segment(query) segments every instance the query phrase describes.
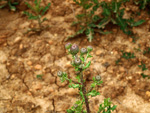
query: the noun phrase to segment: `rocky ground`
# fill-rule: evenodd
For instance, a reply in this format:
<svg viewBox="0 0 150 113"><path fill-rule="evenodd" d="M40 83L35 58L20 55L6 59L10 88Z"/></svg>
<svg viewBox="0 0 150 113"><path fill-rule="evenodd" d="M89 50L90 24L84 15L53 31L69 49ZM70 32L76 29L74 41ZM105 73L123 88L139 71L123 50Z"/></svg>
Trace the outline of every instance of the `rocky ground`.
<svg viewBox="0 0 150 113"><path fill-rule="evenodd" d="M50 25L50 28L44 31L40 34L23 34L27 29L36 25L36 21L30 21L23 15L21 11L13 13L6 9L0 10L0 113L65 113L66 109L70 108L74 103L78 97L78 93L77 90L68 88L68 82L61 83L57 75L57 70L62 70L67 72L71 78L75 78L74 70L70 64L71 56L66 53L64 46L67 43L63 40L77 29L70 26L75 17L74 16L73 9L77 12L79 8L70 2L62 0L51 0L52 6L45 16L49 20L44 23L46 25ZM144 10L138 18L138 19L143 18L147 20L146 23L138 27L133 28L134 33L138 34L139 38L135 43L132 42L132 38L126 35L117 27L112 27L113 34L105 35L96 34L91 44L84 35L68 41L77 44L81 47L85 47L89 45L93 46L94 49L92 53L93 57L91 67L85 73L85 78L87 81L87 86L90 85L93 76L100 74L104 83L97 89L101 94L101 95L90 99L92 113L96 113L97 110L100 103L102 103L104 98L110 97L114 105L117 105L117 109L112 113L150 113L150 80L146 78L144 80L141 75L142 71L138 66L141 62L145 63L148 69L144 73L150 76L150 54L143 55L142 52L137 50L138 49L144 50L150 46L150 19L148 14ZM116 61L122 56L121 50L128 52L134 52L136 58L130 60L122 59L120 63L117 66ZM133 6L129 4L127 10L128 11L132 11ZM41 79L37 78L37 75L43 75Z"/></svg>

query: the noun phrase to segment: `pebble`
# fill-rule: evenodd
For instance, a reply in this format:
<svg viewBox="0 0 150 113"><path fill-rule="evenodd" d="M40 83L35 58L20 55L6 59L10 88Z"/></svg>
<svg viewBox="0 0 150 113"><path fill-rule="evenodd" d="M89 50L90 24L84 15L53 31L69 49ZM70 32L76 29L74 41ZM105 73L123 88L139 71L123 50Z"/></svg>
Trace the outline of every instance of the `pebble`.
<svg viewBox="0 0 150 113"><path fill-rule="evenodd" d="M54 43L52 42L54 41L50 40L47 42L51 45Z"/></svg>
<svg viewBox="0 0 150 113"><path fill-rule="evenodd" d="M150 92L148 91L146 91L146 94L149 98L150 96Z"/></svg>
<svg viewBox="0 0 150 113"><path fill-rule="evenodd" d="M97 56L101 54L103 52L101 50L97 50L95 54L97 55Z"/></svg>
<svg viewBox="0 0 150 113"><path fill-rule="evenodd" d="M33 62L29 61L28 60L27 65L31 66L33 64L31 63Z"/></svg>
<svg viewBox="0 0 150 113"><path fill-rule="evenodd" d="M39 90L42 89L43 85L39 83L35 85L33 89L35 90Z"/></svg>
<svg viewBox="0 0 150 113"><path fill-rule="evenodd" d="M42 68L42 66L38 64L33 67L37 70L41 70Z"/></svg>
<svg viewBox="0 0 150 113"><path fill-rule="evenodd" d="M69 68L72 67L71 63L70 62L70 61L66 63L65 68Z"/></svg>
<svg viewBox="0 0 150 113"><path fill-rule="evenodd" d="M23 39L21 37L17 37L14 41L14 44L18 43Z"/></svg>

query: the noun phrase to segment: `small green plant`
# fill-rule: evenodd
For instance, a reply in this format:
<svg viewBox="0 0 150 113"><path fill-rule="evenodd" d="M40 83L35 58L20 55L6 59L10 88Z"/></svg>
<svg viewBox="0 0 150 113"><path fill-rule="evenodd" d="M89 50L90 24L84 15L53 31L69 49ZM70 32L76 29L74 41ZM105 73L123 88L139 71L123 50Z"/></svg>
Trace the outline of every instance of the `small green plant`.
<svg viewBox="0 0 150 113"><path fill-rule="evenodd" d="M94 33L97 32L101 34L107 34L112 32L104 32L103 28L104 29L109 23L111 23L120 27L121 30L128 35L132 35L130 36L134 37L134 35L131 29L133 27L138 26L144 23L146 21L144 20L140 20L136 22L135 21L133 18L128 19L124 19L123 16L124 16L124 12L125 8L121 8L122 4L130 0L113 0L110 2L108 2L104 1L99 3L98 0L80 0L79 2L76 0L73 1L84 9L82 14L78 14L76 17L78 21L73 23L75 24L74 25L78 24L80 28L74 35L69 36L66 40L67 40L76 36L77 35L85 33L90 42L91 42L94 36ZM97 13L95 13L100 6L103 10L101 14Z"/></svg>
<svg viewBox="0 0 150 113"><path fill-rule="evenodd" d="M141 65L138 65L139 68L142 68L142 72L143 71L147 70L146 66L142 61Z"/></svg>
<svg viewBox="0 0 150 113"><path fill-rule="evenodd" d="M150 79L150 75L146 75L143 73L140 75L144 78L146 78Z"/></svg>
<svg viewBox="0 0 150 113"><path fill-rule="evenodd" d="M44 15L48 10L51 4L49 3L44 7L39 4L41 4L41 0L34 0L34 6L31 6L27 1L26 4L28 7L29 8L31 9L31 13L26 11L24 11L24 14L28 16L28 19L35 20L39 21L38 22L39 27L37 28L29 29L27 33L31 31L39 32L43 30L49 26L44 27L43 25L42 27L42 23L48 19L46 18L42 18L43 15L44 17Z"/></svg>
<svg viewBox="0 0 150 113"><path fill-rule="evenodd" d="M19 4L18 2L14 2L11 0L0 0L0 2L3 2L1 6L0 4L0 9L5 8L3 7L9 6L10 10L12 11L16 11L16 7L15 6Z"/></svg>
<svg viewBox="0 0 150 113"><path fill-rule="evenodd" d="M136 57L135 56L134 53L121 51L122 53L122 58L124 58L128 60L128 59L132 59Z"/></svg>
<svg viewBox="0 0 150 113"><path fill-rule="evenodd" d="M150 53L150 47L148 48L145 50L144 50L143 54L146 55L144 54Z"/></svg>
<svg viewBox="0 0 150 113"><path fill-rule="evenodd" d="M74 105L69 109L66 111L69 113L91 113L91 112L89 104L89 96L94 97L101 94L94 88L97 86L102 84L101 77L100 75L93 77L93 83L91 83L90 88L87 88L85 83L86 81L84 79L84 74L83 72L90 66L91 62L92 61L88 61L87 63L87 59L92 57L90 53L93 49L91 46L86 47L88 48L83 48L79 49L79 47L75 44L67 43L65 46L65 47L68 51L68 53L72 55L73 61L71 63L74 68L75 68L76 74L76 81L72 80L67 74L66 72L58 71L57 76L60 77L61 82L68 81L69 81L69 88L78 88L79 93L80 97L80 99L76 101ZM103 104L100 104L98 113L111 113L116 107L117 106L112 106L109 98L107 99L105 99ZM80 56L79 54L80 52Z"/></svg>
<svg viewBox="0 0 150 113"><path fill-rule="evenodd" d="M122 31L128 35L133 35L132 31L131 30L132 27L138 26L145 22L145 20L140 20L136 22L135 22L133 18L128 19L124 19L123 17L124 15L124 11L125 9L120 7L122 6L120 5L125 4L123 3L130 1L128 0L113 0L109 3L105 2L105 1L101 3L102 9L103 7L103 11L102 13L103 19L101 21L103 24L100 23L99 25L103 25L104 23L108 23L110 22L119 26Z"/></svg>
<svg viewBox="0 0 150 113"><path fill-rule="evenodd" d="M142 71L144 71L148 69L144 63L142 61L141 65L138 65L139 68L142 68ZM146 78L150 79L150 75L145 75L144 72L140 75L144 78Z"/></svg>
<svg viewBox="0 0 150 113"><path fill-rule="evenodd" d="M100 19L98 15L95 14L95 13L99 7L100 6L100 2L99 4L98 0L73 0L76 4L82 7L83 11L83 13L81 14L76 15L76 17L77 21L73 22L73 25L79 25L80 28L79 29L76 33L68 37L67 37L66 41L67 40L70 38L72 38L76 36L77 35L85 33L90 43L92 41L94 33L94 28L98 27L96 26L96 22Z"/></svg>
<svg viewBox="0 0 150 113"><path fill-rule="evenodd" d="M139 5L140 10L141 9L145 9L145 8L150 6L150 0L135 0L135 2L134 0L135 4Z"/></svg>
<svg viewBox="0 0 150 113"><path fill-rule="evenodd" d="M44 76L42 75L36 75L37 80L38 79L44 79L42 77Z"/></svg>

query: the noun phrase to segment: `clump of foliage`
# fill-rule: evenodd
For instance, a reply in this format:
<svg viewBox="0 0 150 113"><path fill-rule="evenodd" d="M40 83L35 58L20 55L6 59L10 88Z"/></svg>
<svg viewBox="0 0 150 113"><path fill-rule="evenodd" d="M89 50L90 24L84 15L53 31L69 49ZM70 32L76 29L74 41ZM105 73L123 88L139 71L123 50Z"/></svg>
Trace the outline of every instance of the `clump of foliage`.
<svg viewBox="0 0 150 113"><path fill-rule="evenodd" d="M145 20L140 20L136 22L135 21L133 18L127 19L123 18L124 14L124 12L125 8L123 8L120 6L130 0L113 0L110 2L108 2L104 1L99 3L98 0L80 0L79 2L76 0L74 0L76 4L80 5L83 9L83 13L81 14L79 14L75 17L79 20L78 21L73 23L78 24L80 25L80 29L73 35L69 36L66 40L70 38L74 37L77 35L85 33L90 42L92 41L93 37L95 32L97 32L101 34L107 34L111 32L104 32L103 30L109 23L113 23L115 25L119 26L122 31L128 35L133 35L133 33L131 29L133 27L138 26L145 22ZM95 13L100 6L103 10L101 14L95 14Z"/></svg>
<svg viewBox="0 0 150 113"><path fill-rule="evenodd" d="M124 58L128 60L128 59L132 59L136 57L135 56L134 53L121 51L122 53L122 58Z"/></svg>
<svg viewBox="0 0 150 113"><path fill-rule="evenodd" d="M145 9L147 6L149 9L150 5L150 0L135 0L134 2L138 5L139 5L140 10L141 9Z"/></svg>
<svg viewBox="0 0 150 113"><path fill-rule="evenodd" d="M66 72L58 71L57 75L60 77L61 82L68 81L69 81L69 88L78 88L79 93L80 97L80 99L75 102L75 103L71 108L66 111L69 113L91 113L91 111L89 105L89 96L94 97L101 94L94 88L97 86L102 84L101 77L100 75L93 77L93 83L91 83L90 88L87 88L85 83L87 82L84 79L84 74L83 72L90 66L91 62L91 61L86 62L88 58L92 57L90 53L91 52L93 48L90 46L86 47L88 48L83 48L79 49L79 47L75 44L67 43L65 46L65 47L68 51L68 53L72 55L73 61L71 63L74 68L75 68L76 74L76 78L77 80L75 81L71 79L68 76ZM112 106L109 98L104 100L104 103L103 103L99 105L99 109L98 113L110 113L116 108L115 104L114 106ZM84 109L85 108L87 109Z"/></svg>
<svg viewBox="0 0 150 113"><path fill-rule="evenodd" d="M143 78L147 78L150 79L150 75L146 75L145 76L144 71L148 69L144 63L142 61L141 65L138 65L138 67L142 69L143 73L141 73L141 75Z"/></svg>
<svg viewBox="0 0 150 113"><path fill-rule="evenodd" d="M11 11L16 11L16 7L14 7L20 3L16 2L13 2L13 0L0 0L0 3L3 3L0 5L0 9L1 9L7 6L9 7Z"/></svg>
<svg viewBox="0 0 150 113"><path fill-rule="evenodd" d="M132 27L138 26L145 22L145 20L140 20L136 22L135 22L133 18L127 19L125 19L123 18L124 14L125 8L121 8L121 5L126 2L130 0L112 0L110 3L104 2L101 3L101 5L103 9L102 15L103 17L102 21L103 23L105 22L109 23L110 22L119 26L122 31L128 35L132 35L133 34L131 30Z"/></svg>
<svg viewBox="0 0 150 113"><path fill-rule="evenodd" d="M43 25L42 27L42 23L48 19L46 18L42 18L43 15L44 17L44 15L48 10L51 4L49 3L44 7L39 4L41 4L41 0L34 0L34 6L31 6L27 1L26 4L28 7L29 9L30 7L31 11L32 12L24 11L24 14L28 16L28 19L35 20L39 21L38 22L39 27L37 28L29 29L27 33L31 31L39 32L43 30L49 26L44 27Z"/></svg>
<svg viewBox="0 0 150 113"><path fill-rule="evenodd" d="M77 35L85 33L90 43L92 41L94 33L94 28L97 27L96 24L96 22L100 19L98 15L95 14L95 10L96 12L99 7L100 5L101 4L97 1L99 0L73 0L75 3L81 7L82 7L83 11L83 13L81 14L76 15L77 21L72 23L74 24L72 25L76 25L78 24L80 28L74 35L69 36L66 40L69 40L67 39L72 38L76 36Z"/></svg>
<svg viewBox="0 0 150 113"><path fill-rule="evenodd" d="M128 52L124 52L122 49L121 53L122 51L122 55L120 59L119 58L116 62L116 64L120 64L118 63L121 62L121 58L122 58L123 58L127 60L132 59L136 57L134 54L135 53Z"/></svg>
<svg viewBox="0 0 150 113"><path fill-rule="evenodd" d="M144 55L148 53L149 55L150 51L150 47L146 49L146 51L145 49L143 53Z"/></svg>

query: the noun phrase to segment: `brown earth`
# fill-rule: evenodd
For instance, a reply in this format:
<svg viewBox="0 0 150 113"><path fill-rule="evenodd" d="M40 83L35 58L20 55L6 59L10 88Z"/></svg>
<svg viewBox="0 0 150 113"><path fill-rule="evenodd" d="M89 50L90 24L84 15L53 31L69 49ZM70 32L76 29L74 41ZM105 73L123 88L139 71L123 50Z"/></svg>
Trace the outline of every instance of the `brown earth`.
<svg viewBox="0 0 150 113"><path fill-rule="evenodd" d="M71 56L66 53L64 46L65 44L64 39L71 34L77 29L70 26L75 17L74 18L73 10L74 8L75 14L79 10L78 6L69 2L62 0L51 0L52 6L45 16L49 20L44 23L44 25L50 25L49 29L43 31L39 34L34 33L30 34L24 34L28 28L36 25L36 22L28 20L25 16L23 16L21 11L13 13L6 9L0 10L0 82L0 113L65 113L66 109L70 108L78 98L77 90L68 88L68 82L61 83L57 75L57 71L60 70L66 71L73 79L75 78L74 69L70 66ZM113 33L108 35L104 35L96 34L91 44L89 43L84 35L68 41L77 44L81 47L85 47L88 45L92 45L94 49L92 53L93 57L91 66L84 75L87 81L87 86L90 85L93 76L100 74L104 83L97 89L101 92L101 95L90 99L92 113L96 113L97 110L100 103L102 103L104 98L110 97L114 105L117 105L117 109L112 113L150 113L150 80L146 78L144 80L141 75L142 71L138 66L141 62L145 63L148 69L144 73L150 76L150 57L149 53L143 56L142 52L137 50L138 49L144 50L150 46L150 19L148 14L144 11L143 11L140 16L136 17L137 20L143 18L147 20L146 23L138 27L133 28L133 30L139 37L135 43L132 42L132 38L124 34L119 28L111 26L110 27ZM117 66L116 62L121 56L121 50L128 52L134 52L136 58L128 60L122 58L120 63ZM129 16L131 12L138 8L132 4L128 4L126 16ZM43 74L42 80L35 77L39 74ZM46 4L49 1L45 1Z"/></svg>

